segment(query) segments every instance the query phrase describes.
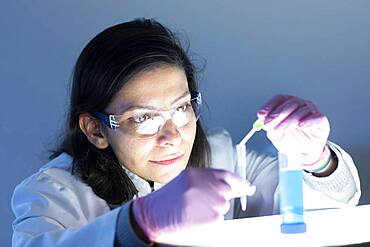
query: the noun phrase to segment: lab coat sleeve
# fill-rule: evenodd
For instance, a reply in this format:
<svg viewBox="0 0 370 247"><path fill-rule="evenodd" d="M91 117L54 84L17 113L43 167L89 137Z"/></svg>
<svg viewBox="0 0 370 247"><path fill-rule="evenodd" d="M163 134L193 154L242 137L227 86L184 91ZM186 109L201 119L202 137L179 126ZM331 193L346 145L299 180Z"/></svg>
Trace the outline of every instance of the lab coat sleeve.
<svg viewBox="0 0 370 247"><path fill-rule="evenodd" d="M121 222L126 222L127 231L124 238L126 246L135 246L136 236L131 229L129 218L129 211L130 203L127 203L121 207L110 211L108 210L100 215L86 215L86 212L93 212L93 210L88 211L82 208L83 195L79 194L81 191L73 190L73 186L69 185L63 184L43 173L41 173L26 180L16 187L12 199L12 209L16 218L13 224L13 233L12 244L14 247L19 246L85 246L114 246L116 237L116 224L119 213L128 219ZM90 199L86 204L94 204L94 199Z"/></svg>
<svg viewBox="0 0 370 247"><path fill-rule="evenodd" d="M338 165L335 171L327 177L316 177L309 173L304 173L304 181L303 185L304 197L304 204L306 209L329 208L343 207L354 206L358 204L361 193L359 176L351 156L340 147L332 142L328 142L328 146L336 155L338 159Z"/></svg>

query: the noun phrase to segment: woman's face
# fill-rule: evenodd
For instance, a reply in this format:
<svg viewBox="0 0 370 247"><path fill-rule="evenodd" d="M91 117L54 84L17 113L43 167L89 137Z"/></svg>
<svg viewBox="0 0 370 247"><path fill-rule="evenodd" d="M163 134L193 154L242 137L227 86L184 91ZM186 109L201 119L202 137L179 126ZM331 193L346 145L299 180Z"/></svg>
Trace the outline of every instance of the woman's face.
<svg viewBox="0 0 370 247"><path fill-rule="evenodd" d="M169 118L155 136L144 138L134 134L125 133L119 129L115 130L109 129L107 133L109 143L115 154L122 165L145 180L161 183L166 183L179 174L186 166L190 156L196 132L196 121L193 121L183 127L177 128ZM136 113L144 108L159 110L169 110L189 102L191 97L186 76L183 70L174 66L161 66L156 68L140 73L124 85L122 89L118 92L105 110L106 112L116 114L123 114L129 116Z"/></svg>

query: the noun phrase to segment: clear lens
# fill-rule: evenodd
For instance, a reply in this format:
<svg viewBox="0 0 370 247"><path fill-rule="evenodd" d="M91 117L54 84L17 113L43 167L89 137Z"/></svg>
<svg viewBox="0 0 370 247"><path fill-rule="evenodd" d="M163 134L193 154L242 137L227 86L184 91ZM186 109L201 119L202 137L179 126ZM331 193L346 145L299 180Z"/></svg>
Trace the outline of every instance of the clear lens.
<svg viewBox="0 0 370 247"><path fill-rule="evenodd" d="M184 105L177 108L176 109L173 113L172 116L172 120L177 127L179 128L184 126L194 119L196 120L194 111L191 103L188 103Z"/></svg>
<svg viewBox="0 0 370 247"><path fill-rule="evenodd" d="M153 135L157 133L162 125L164 124L164 120L161 114L150 119L145 120L145 121L138 125L139 126L136 130L137 133L144 135Z"/></svg>
<svg viewBox="0 0 370 247"><path fill-rule="evenodd" d="M201 104L201 100L198 98L194 98L189 102L185 104L168 111L149 112L140 114L132 117L123 121L118 120L121 115L109 115L114 117L117 123L117 126L123 133L128 134L142 138L151 137L157 134L162 127L163 127L167 120L171 119L177 128L183 127L193 121L197 121L199 117L199 113Z"/></svg>

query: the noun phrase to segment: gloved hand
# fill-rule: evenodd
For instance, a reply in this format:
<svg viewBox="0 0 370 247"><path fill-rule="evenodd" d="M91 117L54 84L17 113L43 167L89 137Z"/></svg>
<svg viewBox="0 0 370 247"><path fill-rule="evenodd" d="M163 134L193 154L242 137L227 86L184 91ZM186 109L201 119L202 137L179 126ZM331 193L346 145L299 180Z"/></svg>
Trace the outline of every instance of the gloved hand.
<svg viewBox="0 0 370 247"><path fill-rule="evenodd" d="M305 169L311 171L310 166L317 168L330 157L330 153L329 149L326 145L330 130L330 126L328 120L312 102L301 99L297 97L286 95L276 95L261 107L257 114L258 118L264 121L263 129L266 130L268 137L279 152L285 153L289 157L300 158Z"/></svg>
<svg viewBox="0 0 370 247"><path fill-rule="evenodd" d="M233 198L248 195L253 195L255 191L255 186L251 186L249 182L225 170L211 169L188 169L183 171L176 177L167 184L158 190L146 196L137 199L133 201L132 210L136 222L151 241L155 241L160 234L176 231L188 227L205 223L209 223L223 219L224 214L229 210L230 204L229 200Z"/></svg>

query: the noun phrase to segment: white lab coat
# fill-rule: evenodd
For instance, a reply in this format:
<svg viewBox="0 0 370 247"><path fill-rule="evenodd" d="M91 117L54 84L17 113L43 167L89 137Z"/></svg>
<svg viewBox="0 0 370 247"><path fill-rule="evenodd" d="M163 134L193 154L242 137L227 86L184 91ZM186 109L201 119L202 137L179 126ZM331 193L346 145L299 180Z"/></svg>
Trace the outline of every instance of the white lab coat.
<svg viewBox="0 0 370 247"><path fill-rule="evenodd" d="M13 246L114 246L115 236L117 217L120 208L112 210L105 201L95 195L91 188L75 176L71 175L72 158L64 153L41 168L38 172L26 179L16 187L12 199L12 209L16 217L13 226ZM305 207L308 208L345 206L357 204L360 196L360 187L358 174L350 156L336 145L329 143L330 147L337 154L339 161L338 169L330 176L326 178L317 178L307 174L304 179ZM248 166L247 170L248 178L257 188L255 196L248 198L248 208L246 212L241 211L239 204L233 202L226 219L271 214L275 212L277 203L276 188L278 183L276 158L260 155L250 151L247 155ZM224 130L209 137L214 167L234 171L234 152L230 136ZM128 174L138 189L140 197L151 192L148 184L134 174ZM137 240L129 223L127 223L127 234L128 244L134 246L132 239ZM128 214L129 203L122 206L121 213Z"/></svg>

